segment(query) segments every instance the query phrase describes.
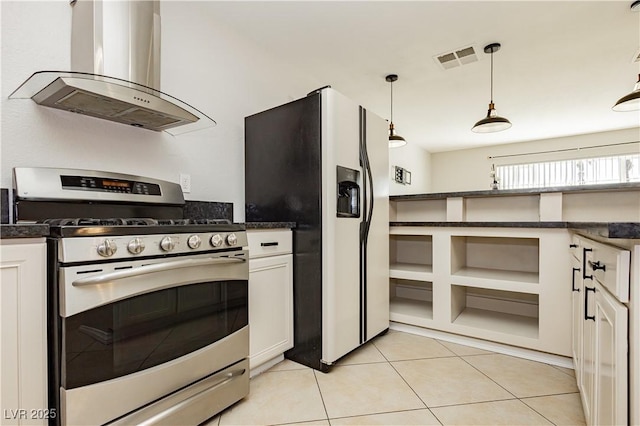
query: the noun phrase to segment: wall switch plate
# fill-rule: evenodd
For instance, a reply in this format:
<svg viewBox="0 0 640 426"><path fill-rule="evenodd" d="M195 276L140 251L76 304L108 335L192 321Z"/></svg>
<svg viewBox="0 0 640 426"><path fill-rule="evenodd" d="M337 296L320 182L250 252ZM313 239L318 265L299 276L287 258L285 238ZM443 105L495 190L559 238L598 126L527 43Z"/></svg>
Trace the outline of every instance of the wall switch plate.
<svg viewBox="0 0 640 426"><path fill-rule="evenodd" d="M180 178L179 183L181 187L183 193L190 193L191 191L191 176L188 174L183 174L181 173L179 177Z"/></svg>

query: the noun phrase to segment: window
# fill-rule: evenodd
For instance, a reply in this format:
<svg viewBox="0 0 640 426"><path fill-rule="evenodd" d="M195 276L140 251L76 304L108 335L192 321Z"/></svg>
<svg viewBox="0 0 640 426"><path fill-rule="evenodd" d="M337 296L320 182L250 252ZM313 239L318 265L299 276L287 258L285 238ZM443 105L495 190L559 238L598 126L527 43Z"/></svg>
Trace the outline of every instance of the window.
<svg viewBox="0 0 640 426"><path fill-rule="evenodd" d="M555 161L535 163L507 165L496 165L496 174L498 178L500 189L542 188L547 187L636 182L640 182L640 154L624 155Z"/></svg>

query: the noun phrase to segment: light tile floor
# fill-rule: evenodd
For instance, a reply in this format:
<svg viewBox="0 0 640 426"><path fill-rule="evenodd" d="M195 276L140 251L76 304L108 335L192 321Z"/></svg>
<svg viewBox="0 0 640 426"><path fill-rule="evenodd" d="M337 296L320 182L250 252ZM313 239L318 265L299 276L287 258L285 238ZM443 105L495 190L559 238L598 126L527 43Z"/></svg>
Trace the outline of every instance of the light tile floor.
<svg viewBox="0 0 640 426"><path fill-rule="evenodd" d="M209 421L206 426L243 425L472 425L585 425L580 399L572 370L392 330L346 356L327 375L288 360L284 361L252 379L248 396Z"/></svg>

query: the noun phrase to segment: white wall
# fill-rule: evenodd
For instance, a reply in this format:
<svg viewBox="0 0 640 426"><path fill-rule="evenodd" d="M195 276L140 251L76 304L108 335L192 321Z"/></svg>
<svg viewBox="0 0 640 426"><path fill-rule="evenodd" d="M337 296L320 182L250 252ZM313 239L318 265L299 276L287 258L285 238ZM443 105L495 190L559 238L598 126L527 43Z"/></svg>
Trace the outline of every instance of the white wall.
<svg viewBox="0 0 640 426"><path fill-rule="evenodd" d="M322 84L268 56L238 34L226 29L223 23L224 17L210 16L204 2L165 1L161 2L162 24L162 91L177 97L201 110L218 122L217 127L176 137L39 106L30 100L7 100L8 95L34 72L42 70L69 70L71 9L68 0L49 1L0 1L2 29L1 94L1 142L0 187L12 188L12 168L18 166L68 167L131 173L177 182L181 172L192 176L192 192L184 197L193 200L234 202L235 221L244 221L244 168L243 121L246 116L302 96Z"/></svg>
<svg viewBox="0 0 640 426"><path fill-rule="evenodd" d="M431 154L427 151L409 141L404 147L389 149L389 160L391 177L391 181L389 190L391 195L415 194L431 192ZM399 166L411 172L411 185L406 185L400 184L395 182L393 172L394 166Z"/></svg>
<svg viewBox="0 0 640 426"><path fill-rule="evenodd" d="M445 152L431 153L431 192L442 192L476 190L489 190L491 181L489 174L492 164L514 164L572 158L577 158L627 153L638 153L640 145L634 144L593 148L601 145L618 144L628 142L640 142L640 127L614 131L551 139ZM522 154L561 150L565 149L569 151L526 155ZM509 155L508 157L490 159L489 157L502 156Z"/></svg>

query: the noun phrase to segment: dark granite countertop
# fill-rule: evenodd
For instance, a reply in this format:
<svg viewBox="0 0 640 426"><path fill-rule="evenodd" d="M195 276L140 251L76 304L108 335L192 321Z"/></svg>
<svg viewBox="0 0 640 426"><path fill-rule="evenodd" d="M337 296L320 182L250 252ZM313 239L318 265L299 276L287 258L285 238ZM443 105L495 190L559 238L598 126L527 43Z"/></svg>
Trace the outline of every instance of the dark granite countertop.
<svg viewBox="0 0 640 426"><path fill-rule="evenodd" d="M4 239L27 238L37 238L49 236L49 225L43 224L2 224L0 227L0 238Z"/></svg>
<svg viewBox="0 0 640 426"><path fill-rule="evenodd" d="M457 197L464 197L468 198L479 197L506 196L519 196L538 195L542 193L551 193L555 192L570 193L579 193L609 191L640 190L640 183L619 183L617 184L585 185L579 186L569 186L542 188L501 190L491 190L469 191L431 193L406 195L393 195L389 197L390 201L428 200L437 199L443 199Z"/></svg>
<svg viewBox="0 0 640 426"><path fill-rule="evenodd" d="M579 230L588 234L596 235L604 238L619 239L640 239L640 223L636 222L390 222L390 226L396 226L400 227L407 226L430 227L489 227L512 228L562 228L566 229Z"/></svg>
<svg viewBox="0 0 640 426"><path fill-rule="evenodd" d="M636 222L612 222L606 223L575 222L568 222L568 228L585 232L589 234L605 238L622 239L640 239L640 223Z"/></svg>
<svg viewBox="0 0 640 426"><path fill-rule="evenodd" d="M45 237L49 235L49 225L43 224L2 224L0 227L1 233L0 238L4 239L17 238L34 238ZM250 222L245 224L246 229L291 229L296 227L296 222Z"/></svg>
<svg viewBox="0 0 640 426"><path fill-rule="evenodd" d="M296 222L246 222L245 225L247 230L252 229L280 229L284 228L288 229L292 229L296 227Z"/></svg>

